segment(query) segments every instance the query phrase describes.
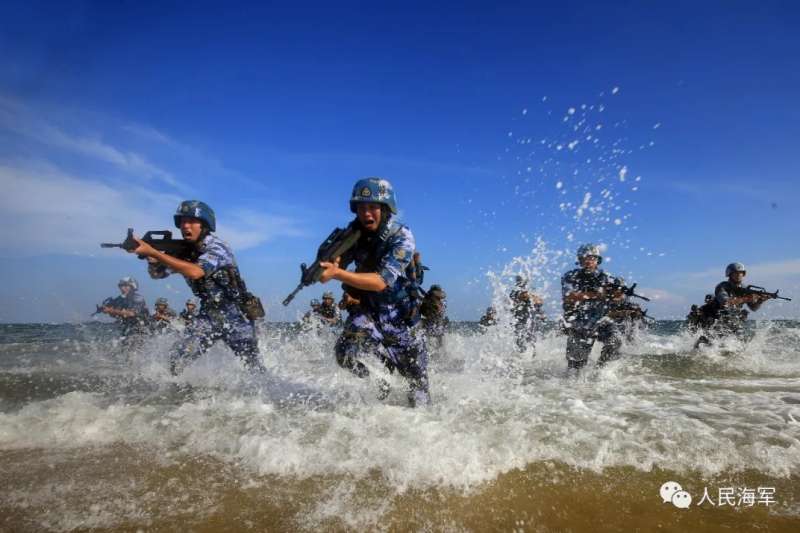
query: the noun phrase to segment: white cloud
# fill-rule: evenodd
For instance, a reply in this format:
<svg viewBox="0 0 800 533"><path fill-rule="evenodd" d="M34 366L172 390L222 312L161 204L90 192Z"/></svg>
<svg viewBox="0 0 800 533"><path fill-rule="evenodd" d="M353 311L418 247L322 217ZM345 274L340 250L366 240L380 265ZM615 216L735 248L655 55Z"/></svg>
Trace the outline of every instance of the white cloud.
<svg viewBox="0 0 800 533"><path fill-rule="evenodd" d="M288 217L258 212L247 209L239 209L227 214L226 220L218 225L218 232L223 235L235 250L251 248L269 241L276 237L283 236L299 236L304 234L295 220Z"/></svg>
<svg viewBox="0 0 800 533"><path fill-rule="evenodd" d="M641 287L636 287L636 293L649 298L655 303L666 305L683 305L688 303L687 299L682 295L659 288Z"/></svg>
<svg viewBox="0 0 800 533"><path fill-rule="evenodd" d="M103 141L98 134L91 135L68 133L64 128L40 117L35 111L20 103L0 96L0 128L11 132L42 144L71 152L110 164L130 175L147 179L156 179L174 188L185 188L172 173L152 163L144 156L135 152L123 150Z"/></svg>
<svg viewBox="0 0 800 533"><path fill-rule="evenodd" d="M781 278L792 276L800 276L800 259L788 259L790 260L775 261L746 265L748 274L748 278L758 277L758 279ZM693 279L704 280L712 279L721 280L724 276L724 265L700 271L687 273L685 277Z"/></svg>
<svg viewBox="0 0 800 533"><path fill-rule="evenodd" d="M142 187L124 184L115 186L70 175L50 165L36 164L23 167L0 164L0 187L5 193L0 198L0 208L7 222L0 226L0 256L64 254L94 255L100 253L115 253L99 249L99 242L119 242L124 239L126 229L133 226L140 235L146 229L171 229L172 214L182 198L174 194L155 192ZM282 235L298 235L297 223L289 218L254 211L234 209L218 228L218 233L238 250L254 247Z"/></svg>
<svg viewBox="0 0 800 533"><path fill-rule="evenodd" d="M51 166L39 164L32 168L24 168L0 165L0 186L6 192L0 199L0 208L11 222L0 226L0 252L4 255L20 254L27 255L40 255L49 253L92 254L100 252L99 241L123 240L126 227L130 226L139 228L163 226L163 218L158 214L174 210L180 198L170 194L156 193L137 187L113 188L106 184L70 176Z"/></svg>

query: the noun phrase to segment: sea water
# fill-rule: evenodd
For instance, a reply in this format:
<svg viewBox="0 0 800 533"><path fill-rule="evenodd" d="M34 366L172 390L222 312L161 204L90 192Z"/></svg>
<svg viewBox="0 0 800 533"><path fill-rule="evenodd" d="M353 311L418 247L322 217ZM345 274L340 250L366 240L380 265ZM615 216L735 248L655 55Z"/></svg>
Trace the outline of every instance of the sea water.
<svg viewBox="0 0 800 533"><path fill-rule="evenodd" d="M751 323L752 341L693 351L694 339L675 322L661 321L623 345L623 358L597 369L598 346L587 369L578 376L566 374L565 338L556 326L547 328L532 351L518 353L510 324L484 329L470 323L453 323L442 350L430 355L431 407L408 408L405 382L371 360L372 377L363 381L336 366L332 351L337 331L322 327L303 330L287 324L261 324L258 337L267 374L252 377L221 343L175 378L168 373L168 352L180 331L154 337L133 353L119 346L114 325L94 323L66 325L0 325L0 531L145 530L236 531L247 530L443 530L447 531L656 530L716 531L764 526L773 531L798 531L800 520L800 323L789 321ZM677 482L692 498L690 507L682 510L663 498L659 490L665 482ZM386 400L377 400L377 378L388 379L393 390Z"/></svg>

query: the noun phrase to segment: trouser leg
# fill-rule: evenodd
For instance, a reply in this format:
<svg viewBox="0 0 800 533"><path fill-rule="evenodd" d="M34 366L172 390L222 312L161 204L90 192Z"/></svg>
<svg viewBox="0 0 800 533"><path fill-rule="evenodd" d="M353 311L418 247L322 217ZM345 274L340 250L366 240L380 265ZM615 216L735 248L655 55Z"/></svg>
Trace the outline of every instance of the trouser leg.
<svg viewBox="0 0 800 533"><path fill-rule="evenodd" d="M409 403L413 406L426 405L430 403L428 372L427 371L429 357L424 337L415 333L406 323L388 313L380 313L378 320L379 327L384 338L383 343L392 360L396 365L399 372L407 379L409 386Z"/></svg>
<svg viewBox="0 0 800 533"><path fill-rule="evenodd" d="M597 337L599 341L603 343L601 355L598 361L598 365L603 365L608 362L618 359L622 342L622 335L618 327L615 323L605 323L598 328Z"/></svg>
<svg viewBox="0 0 800 533"><path fill-rule="evenodd" d="M359 360L362 355L368 352L378 354L382 337L371 317L361 310L353 310L342 333L336 341L335 352L337 364L351 372L359 378L365 378L369 376L369 369Z"/></svg>
<svg viewBox="0 0 800 533"><path fill-rule="evenodd" d="M251 372L260 373L266 371L261 362L257 338L253 322L246 320L240 316L232 316L227 319L224 325L219 327L224 327L222 337L227 345L242 362L247 370Z"/></svg>
<svg viewBox="0 0 800 533"><path fill-rule="evenodd" d="M182 339L176 342L170 352L170 373L175 376L181 373L188 364L201 356L214 343L215 339L213 328L209 321L205 319L198 318L191 328L187 328Z"/></svg>
<svg viewBox="0 0 800 533"><path fill-rule="evenodd" d="M567 338L566 356L569 369L579 369L585 366L595 341L594 336L583 332L569 331Z"/></svg>

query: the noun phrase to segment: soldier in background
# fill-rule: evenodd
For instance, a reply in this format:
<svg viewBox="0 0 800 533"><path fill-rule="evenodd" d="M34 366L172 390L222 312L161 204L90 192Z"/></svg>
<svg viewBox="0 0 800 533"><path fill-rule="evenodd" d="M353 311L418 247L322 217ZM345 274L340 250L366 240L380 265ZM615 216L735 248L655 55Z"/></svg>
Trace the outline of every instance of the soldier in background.
<svg viewBox="0 0 800 533"><path fill-rule="evenodd" d="M156 301L153 314L151 318L154 331L162 332L169 328L174 320L177 318L177 314L169 306L167 298L160 297Z"/></svg>
<svg viewBox="0 0 800 533"><path fill-rule="evenodd" d="M183 321L185 325L189 325L193 323L193 322L197 316L197 298L189 298L185 303L185 309L180 313L180 317Z"/></svg>
<svg viewBox="0 0 800 533"><path fill-rule="evenodd" d="M497 320L496 311L494 306L489 306L486 310L484 314L479 321L479 325L485 328L497 325Z"/></svg>
<svg viewBox="0 0 800 533"><path fill-rule="evenodd" d="M529 346L533 346L537 338L538 331L542 326L544 320L543 301L538 295L528 290L528 281L524 276L518 275L515 280L515 288L510 294L512 305L512 312L514 319L514 327L516 344L519 351L524 352Z"/></svg>
<svg viewBox="0 0 800 533"><path fill-rule="evenodd" d="M126 347L138 347L145 339L149 330L149 315L145 300L138 292L139 285L135 278L128 276L119 280L118 287L121 296L107 299L98 307L97 312L106 314L116 319L120 326L121 340L122 345Z"/></svg>
<svg viewBox="0 0 800 533"><path fill-rule="evenodd" d="M446 294L439 285L432 285L423 299L420 311L422 317L421 322L422 328L431 347L438 350L442 350L444 343L444 336L449 323L447 312Z"/></svg>
<svg viewBox="0 0 800 533"><path fill-rule="evenodd" d="M579 267L564 274L561 281L567 346L566 355L569 369L582 369L588 361L588 357L596 340L604 344L598 363L601 365L618 357L622 341L622 336L616 323L606 315L613 304L624 301L625 296L620 289L614 289L614 279L598 267L603 260L598 245L586 244L578 248L577 255Z"/></svg>

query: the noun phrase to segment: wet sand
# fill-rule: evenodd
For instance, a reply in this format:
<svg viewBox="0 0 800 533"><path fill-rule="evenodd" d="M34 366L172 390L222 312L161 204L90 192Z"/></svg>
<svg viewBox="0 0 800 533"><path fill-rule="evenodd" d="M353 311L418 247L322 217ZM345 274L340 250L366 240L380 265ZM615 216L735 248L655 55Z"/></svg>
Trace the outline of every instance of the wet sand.
<svg viewBox="0 0 800 533"><path fill-rule="evenodd" d="M630 467L606 468L600 472L572 468L560 463L540 462L499 475L493 481L465 489L392 487L377 470L362 479L349 476L316 476L303 479L256 475L246 469L206 457L188 456L175 451L163 457L153 450L117 445L109 447L61 451L22 450L0 452L0 472L4 481L0 491L0 531L235 531L358 530L417 531L682 531L710 532L754 530L793 532L800 530L800 476L773 479L754 471L731 473L704 480L700 475L662 471L642 472ZM776 503L717 507L707 503L697 506L705 486L716 503L719 487L774 487ZM694 497L690 509L679 509L659 497L659 487L666 481L677 481Z"/></svg>

